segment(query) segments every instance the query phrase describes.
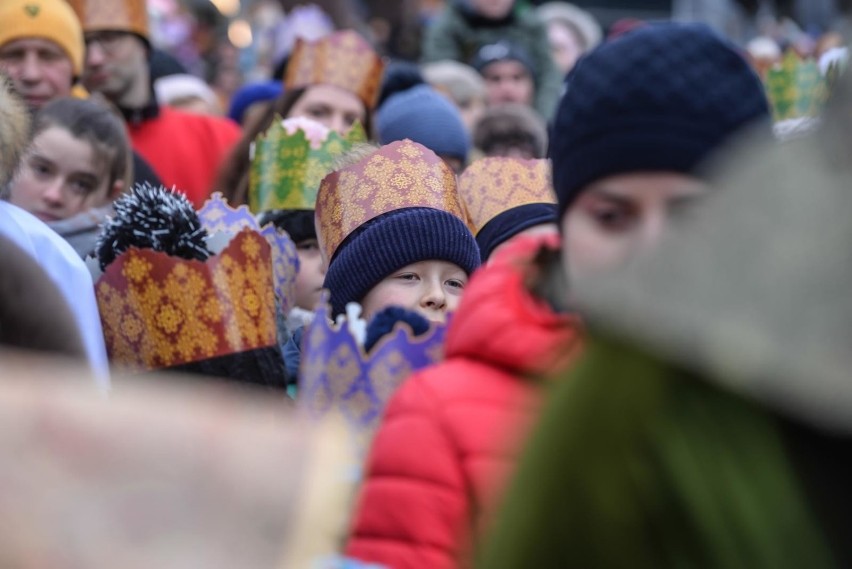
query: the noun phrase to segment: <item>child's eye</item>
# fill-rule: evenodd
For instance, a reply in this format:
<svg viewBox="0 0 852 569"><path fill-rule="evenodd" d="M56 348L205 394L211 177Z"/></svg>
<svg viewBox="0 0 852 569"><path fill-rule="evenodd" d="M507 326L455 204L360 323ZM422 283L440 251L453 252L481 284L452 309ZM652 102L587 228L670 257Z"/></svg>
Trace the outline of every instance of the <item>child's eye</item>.
<svg viewBox="0 0 852 569"><path fill-rule="evenodd" d="M402 273L395 278L408 281L413 281L419 279L418 275L414 273Z"/></svg>
<svg viewBox="0 0 852 569"><path fill-rule="evenodd" d="M319 248L317 240L308 240L300 242L297 246L297 250L306 252L311 251L318 251Z"/></svg>
<svg viewBox="0 0 852 569"><path fill-rule="evenodd" d="M456 279L451 279L446 282L447 286L454 288L463 289L464 289L465 285L465 284L462 280Z"/></svg>

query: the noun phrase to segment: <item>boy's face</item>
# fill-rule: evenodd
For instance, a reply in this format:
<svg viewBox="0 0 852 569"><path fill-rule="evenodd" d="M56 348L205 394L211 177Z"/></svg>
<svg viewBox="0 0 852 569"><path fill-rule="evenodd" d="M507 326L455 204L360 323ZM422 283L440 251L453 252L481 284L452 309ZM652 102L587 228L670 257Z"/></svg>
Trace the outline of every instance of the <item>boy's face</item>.
<svg viewBox="0 0 852 569"><path fill-rule="evenodd" d="M470 0L470 5L477 14L490 19L501 19L507 16L513 7L515 0Z"/></svg>
<svg viewBox="0 0 852 569"><path fill-rule="evenodd" d="M582 191L562 218L563 244L563 264L568 272L569 279L579 279L618 267L656 247L675 217L691 205L706 192L706 184L692 177L670 172L634 173L611 176L594 182Z"/></svg>
<svg viewBox="0 0 852 569"><path fill-rule="evenodd" d="M295 302L297 307L311 311L315 310L320 297L325 276L325 265L316 239L309 239L298 242L297 251L300 265L295 284Z"/></svg>
<svg viewBox="0 0 852 569"><path fill-rule="evenodd" d="M447 261L429 260L411 264L401 268L389 275L370 290L361 303L363 308L364 318L369 321L374 315L389 306L397 306L419 313L432 322L445 322L448 313L455 310L458 306L464 289L468 281L468 276L460 267Z"/></svg>
<svg viewBox="0 0 852 569"><path fill-rule="evenodd" d="M481 73L486 85L486 94L487 104L491 107L507 103L518 103L528 105L533 103L535 92L535 87L533 79L526 67L520 61L510 60L502 60L491 63L484 67Z"/></svg>

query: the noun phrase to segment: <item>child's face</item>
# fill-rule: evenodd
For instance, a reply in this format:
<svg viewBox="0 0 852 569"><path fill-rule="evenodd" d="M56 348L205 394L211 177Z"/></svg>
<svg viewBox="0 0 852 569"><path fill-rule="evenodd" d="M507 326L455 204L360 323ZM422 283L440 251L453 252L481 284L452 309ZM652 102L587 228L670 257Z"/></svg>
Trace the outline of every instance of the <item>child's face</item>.
<svg viewBox="0 0 852 569"><path fill-rule="evenodd" d="M36 136L24 158L19 172L11 186L11 202L47 222L65 219L92 208L105 205L120 191L121 181L116 182L111 189L105 166L98 159L95 150L89 142L75 137L64 128L53 126L46 129Z"/></svg>
<svg viewBox="0 0 852 569"><path fill-rule="evenodd" d="M364 317L368 321L377 313L389 306L397 306L420 313L429 320L435 322L445 322L447 313L456 310L468 280L467 274L455 264L446 261L430 260L408 265L392 273L370 290L362 302Z"/></svg>
<svg viewBox="0 0 852 569"><path fill-rule="evenodd" d="M570 279L580 278L618 267L655 248L675 217L706 192L706 186L695 178L676 173L659 172L655 173L635 173L612 176L592 183L582 191L562 218L563 244L563 261Z"/></svg>
<svg viewBox="0 0 852 569"><path fill-rule="evenodd" d="M311 311L315 310L319 300L325 276L325 269L319 247L316 239L309 239L298 242L297 251L300 265L295 284L295 304L300 308Z"/></svg>
<svg viewBox="0 0 852 569"><path fill-rule="evenodd" d="M318 122L342 135L349 131L356 121L365 122L366 118L366 109L362 101L354 94L336 86L320 84L309 87L288 112L287 118L298 117L306 117Z"/></svg>
<svg viewBox="0 0 852 569"><path fill-rule="evenodd" d="M470 0L470 5L477 14L490 19L501 19L507 16L513 7L515 0Z"/></svg>

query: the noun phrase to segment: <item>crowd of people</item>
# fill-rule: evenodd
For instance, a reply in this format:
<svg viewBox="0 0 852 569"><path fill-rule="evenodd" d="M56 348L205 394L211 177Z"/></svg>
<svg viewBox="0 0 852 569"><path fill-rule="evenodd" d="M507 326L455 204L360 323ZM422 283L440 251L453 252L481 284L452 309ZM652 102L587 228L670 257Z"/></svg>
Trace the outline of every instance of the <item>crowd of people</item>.
<svg viewBox="0 0 852 569"><path fill-rule="evenodd" d="M478 567L846 567L852 558L845 531L850 500L844 456L852 433L847 286L849 118L852 114L843 29L814 29L763 11L737 43L706 22L621 20L602 25L591 12L566 2L533 3L522 0L446 0L423 25L417 62L392 56L370 25L341 30L319 5L294 7L281 28L293 38L268 79L247 82L225 98L154 42L146 0L0 0L0 342L8 354L34 354L32 375L49 355L79 366L109 400L126 385L115 378L223 386L227 397L256 396L314 426L340 420L348 441L331 477L347 489L330 508L335 527L319 526L315 512L289 520L293 534L331 533L323 562L346 567L427 568ZM309 479L293 476L287 495Z"/></svg>

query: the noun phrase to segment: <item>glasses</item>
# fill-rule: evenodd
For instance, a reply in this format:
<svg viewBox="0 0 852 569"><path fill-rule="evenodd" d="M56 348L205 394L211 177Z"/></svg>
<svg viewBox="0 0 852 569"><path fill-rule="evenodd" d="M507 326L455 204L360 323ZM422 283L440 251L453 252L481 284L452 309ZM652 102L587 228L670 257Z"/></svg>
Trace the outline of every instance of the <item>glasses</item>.
<svg viewBox="0 0 852 569"><path fill-rule="evenodd" d="M104 31L86 34L85 39L85 44L87 49L91 49L92 45L97 44L105 53L112 53L120 44L124 38L131 35L130 33L118 31Z"/></svg>

